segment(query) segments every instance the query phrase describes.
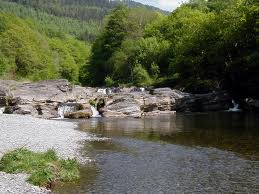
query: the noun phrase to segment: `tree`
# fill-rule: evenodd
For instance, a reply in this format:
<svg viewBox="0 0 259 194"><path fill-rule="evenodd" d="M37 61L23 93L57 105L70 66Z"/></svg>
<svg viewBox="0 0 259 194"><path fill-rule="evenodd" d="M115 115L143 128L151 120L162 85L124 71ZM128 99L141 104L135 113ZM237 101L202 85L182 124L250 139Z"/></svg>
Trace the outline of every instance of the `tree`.
<svg viewBox="0 0 259 194"><path fill-rule="evenodd" d="M147 71L139 64L138 64L134 67L133 72L133 83L137 86L150 86L152 84L152 80L149 75Z"/></svg>
<svg viewBox="0 0 259 194"><path fill-rule="evenodd" d="M86 70L90 72L90 76L87 84L96 85L103 85L105 77L107 77L113 70L113 65L109 61L114 53L119 49L121 45L127 34L127 19L129 11L125 6L119 6L114 10L108 18L107 23L103 32L97 39L94 43L92 49L92 55L90 60L90 64Z"/></svg>

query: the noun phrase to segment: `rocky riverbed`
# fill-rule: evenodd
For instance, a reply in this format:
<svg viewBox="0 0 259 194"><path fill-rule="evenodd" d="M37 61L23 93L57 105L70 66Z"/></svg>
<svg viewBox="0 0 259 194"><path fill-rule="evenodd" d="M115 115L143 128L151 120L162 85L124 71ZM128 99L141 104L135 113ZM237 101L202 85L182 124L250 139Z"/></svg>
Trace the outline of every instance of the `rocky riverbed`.
<svg viewBox="0 0 259 194"><path fill-rule="evenodd" d="M33 151L40 152L46 151L49 149L54 149L60 157L65 158L75 158L81 162L85 162L89 159L81 157L79 150L80 148L80 141L90 140L95 137L91 137L88 133L82 132L75 130L76 125L71 122L57 121L51 120L47 120L36 118L30 116L12 115L0 115L0 159L3 155L3 154L14 149L24 147L29 149ZM40 193L48 193L49 191L31 185L26 183L27 175L21 174L17 175L13 175L0 172L0 193L3 194L11 193L15 194Z"/></svg>
<svg viewBox="0 0 259 194"><path fill-rule="evenodd" d="M142 88L112 88L104 89L78 86L70 83L66 80L52 80L33 83L24 83L7 80L0 80L0 113L13 114L31 115L35 117L46 118L56 118L60 117L71 118L89 118L93 116L93 108L97 108L103 117L132 117L139 118L148 115L148 116L164 114L172 114L176 112L197 112L220 111L228 110L232 105L232 99L234 98L225 91L216 91L205 94L192 94L169 88L158 88L145 90ZM247 110L258 110L259 105L258 100L246 99L243 104Z"/></svg>

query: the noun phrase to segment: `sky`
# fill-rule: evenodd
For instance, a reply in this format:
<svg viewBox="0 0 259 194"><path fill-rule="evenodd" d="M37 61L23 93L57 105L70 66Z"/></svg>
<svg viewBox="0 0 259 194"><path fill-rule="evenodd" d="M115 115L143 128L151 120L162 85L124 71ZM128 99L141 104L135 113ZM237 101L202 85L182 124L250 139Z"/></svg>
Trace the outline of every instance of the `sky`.
<svg viewBox="0 0 259 194"><path fill-rule="evenodd" d="M164 10L171 11L178 7L181 3L188 1L186 0L135 0L133 1L139 2L144 4L153 5L151 6L159 7L159 8Z"/></svg>

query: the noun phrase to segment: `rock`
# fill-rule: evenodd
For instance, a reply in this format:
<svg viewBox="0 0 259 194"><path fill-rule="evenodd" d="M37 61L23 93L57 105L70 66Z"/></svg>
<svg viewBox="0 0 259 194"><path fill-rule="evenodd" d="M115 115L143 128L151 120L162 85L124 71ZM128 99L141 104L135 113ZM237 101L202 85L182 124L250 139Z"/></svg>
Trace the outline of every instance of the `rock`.
<svg viewBox="0 0 259 194"><path fill-rule="evenodd" d="M80 110L80 111L65 113L64 117L66 118L75 119L82 119L89 118L93 115L92 114L91 110Z"/></svg>
<svg viewBox="0 0 259 194"><path fill-rule="evenodd" d="M259 112L259 100L254 99L250 98L247 98L242 104L242 109L249 111L258 112Z"/></svg>
<svg viewBox="0 0 259 194"><path fill-rule="evenodd" d="M32 114L33 108L31 105L19 105L16 111L13 112L16 114L22 114L20 115Z"/></svg>
<svg viewBox="0 0 259 194"><path fill-rule="evenodd" d="M114 88L111 88L111 93L113 94L117 93L121 93L122 92L120 88L116 87L112 87Z"/></svg>
<svg viewBox="0 0 259 194"><path fill-rule="evenodd" d="M152 95L160 95L169 94L173 92L174 91L170 88L157 88L155 89L154 89L150 91Z"/></svg>
<svg viewBox="0 0 259 194"><path fill-rule="evenodd" d="M52 80L33 83L22 83L10 80L4 81L0 81L0 107L2 111L4 106L8 113L21 114L29 114L36 117L45 118L54 118L60 115L69 118L87 118L91 116L90 103L98 108L101 114L105 117L140 117L143 115L155 115L168 113L169 114L174 111L183 112L188 111L192 112L205 111L213 111L228 110L232 100L226 92L215 92L207 94L200 94L198 95L186 93L169 88L157 88L150 91L144 91L141 89L132 87L130 88L110 88L107 96L105 88L105 95L96 88L84 87L72 85L67 80L61 79L63 80ZM248 109L257 109L257 103L251 101L250 105L247 105ZM80 107L71 108L68 104L80 105Z"/></svg>
<svg viewBox="0 0 259 194"><path fill-rule="evenodd" d="M19 108L16 106L5 106L3 113L6 114L12 114Z"/></svg>
<svg viewBox="0 0 259 194"><path fill-rule="evenodd" d="M171 106L173 101L169 96L163 96L159 97L155 96L147 96L145 97L144 98L144 103L141 107L141 109L145 112L150 112L159 110L160 111L169 111L171 110Z"/></svg>
<svg viewBox="0 0 259 194"><path fill-rule="evenodd" d="M227 92L222 91L220 92L214 92L206 94L189 95L182 98L176 99L176 101L172 109L178 112L200 112L213 111L217 111L228 110L230 106L231 102L231 99Z"/></svg>
<svg viewBox="0 0 259 194"><path fill-rule="evenodd" d="M110 118L120 117L121 118L122 117L126 117L130 115L125 115L124 113L115 111L107 110L102 110L102 116L105 117L109 118L112 117Z"/></svg>
<svg viewBox="0 0 259 194"><path fill-rule="evenodd" d="M18 114L30 114L33 116L43 118L49 118L58 117L58 104L63 103L71 102L83 104L89 104L88 102L90 98L96 96L95 88L89 88L78 86L74 86L70 84L67 80L54 80L44 81L32 83L22 83L9 80L0 80L0 106L8 106L17 107L16 109L12 109L11 113Z"/></svg>
<svg viewBox="0 0 259 194"><path fill-rule="evenodd" d="M145 112L141 115L144 116L153 116L166 115L170 115L171 113L171 115L176 113L176 111L153 111L151 112Z"/></svg>
<svg viewBox="0 0 259 194"><path fill-rule="evenodd" d="M6 106L7 105L6 101L7 95L8 97L8 92L6 88L5 87L0 85L0 108L2 106Z"/></svg>
<svg viewBox="0 0 259 194"><path fill-rule="evenodd" d="M152 90L149 92L153 95L158 96L171 96L169 97L177 99L189 96L191 95L189 93L185 93L179 90L175 90L175 89L173 90L169 88L157 88Z"/></svg>
<svg viewBox="0 0 259 194"><path fill-rule="evenodd" d="M180 99L190 95L191 94L180 92L182 91L176 90L172 90L169 88L156 88L158 89L153 89L151 92L151 94L146 94L134 93L134 98L137 100L141 107L141 109L143 112L162 111L169 111L173 110L173 109L176 99Z"/></svg>
<svg viewBox="0 0 259 194"><path fill-rule="evenodd" d="M145 88L141 87L135 87L131 89L130 92L130 93L141 92L145 92Z"/></svg>
<svg viewBox="0 0 259 194"><path fill-rule="evenodd" d="M107 102L106 101L106 106L100 110L101 114L105 117L126 117L128 116L137 118L141 117L141 112L140 107L138 103L134 98L133 96L127 95L116 95Z"/></svg>

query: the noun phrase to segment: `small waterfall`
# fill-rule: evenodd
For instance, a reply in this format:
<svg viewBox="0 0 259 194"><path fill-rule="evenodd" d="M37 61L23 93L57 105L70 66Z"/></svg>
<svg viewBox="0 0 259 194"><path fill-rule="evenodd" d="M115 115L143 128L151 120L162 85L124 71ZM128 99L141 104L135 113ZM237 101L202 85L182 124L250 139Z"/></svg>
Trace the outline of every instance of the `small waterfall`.
<svg viewBox="0 0 259 194"><path fill-rule="evenodd" d="M98 111L94 106L91 106L91 110L93 114L92 117L97 118L97 117L101 117L101 116Z"/></svg>
<svg viewBox="0 0 259 194"><path fill-rule="evenodd" d="M75 112L76 110L76 105L69 103L71 104L67 103L69 104L62 104L62 105L58 107L58 114L61 119L64 119L65 114L71 112Z"/></svg>
<svg viewBox="0 0 259 194"><path fill-rule="evenodd" d="M141 92L145 92L145 88L141 87L142 88L139 88Z"/></svg>
<svg viewBox="0 0 259 194"><path fill-rule="evenodd" d="M103 89L101 88L97 90L97 93L101 93L107 95L109 95L113 93L113 91L109 88L107 88Z"/></svg>
<svg viewBox="0 0 259 194"><path fill-rule="evenodd" d="M101 93L107 95L107 90L105 89L99 89L98 88L97 93Z"/></svg>
<svg viewBox="0 0 259 194"><path fill-rule="evenodd" d="M227 111L232 112L239 112L242 110L240 109L239 108L239 104L238 104L233 100L232 99L233 108L231 108Z"/></svg>
<svg viewBox="0 0 259 194"><path fill-rule="evenodd" d="M5 110L5 107L1 107L0 110L0 114L3 114Z"/></svg>

